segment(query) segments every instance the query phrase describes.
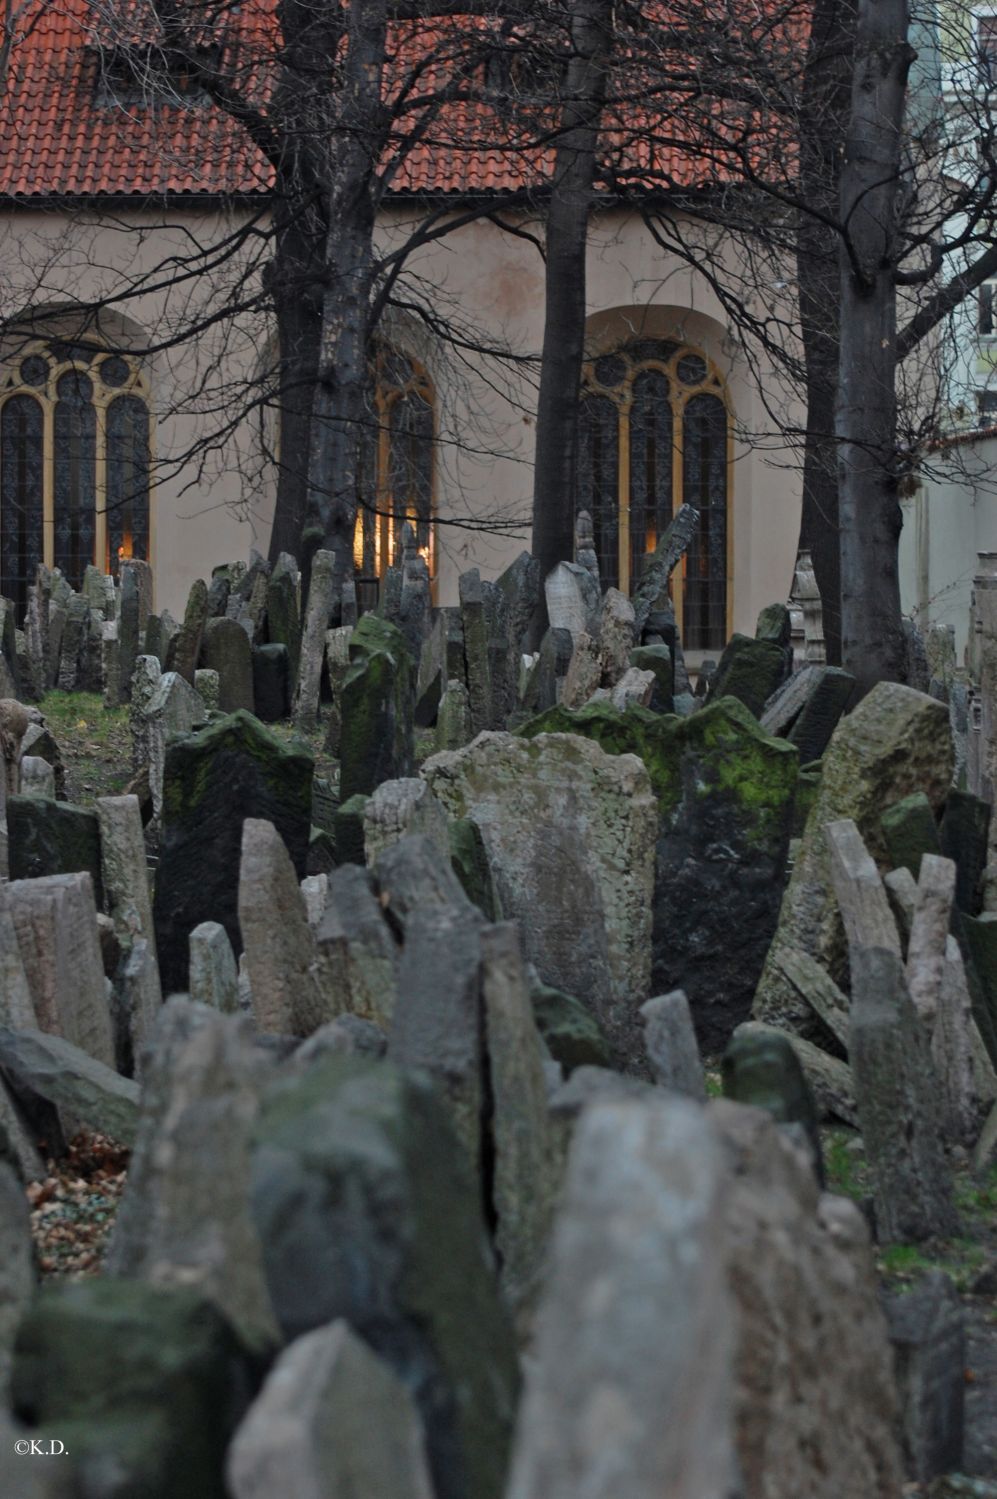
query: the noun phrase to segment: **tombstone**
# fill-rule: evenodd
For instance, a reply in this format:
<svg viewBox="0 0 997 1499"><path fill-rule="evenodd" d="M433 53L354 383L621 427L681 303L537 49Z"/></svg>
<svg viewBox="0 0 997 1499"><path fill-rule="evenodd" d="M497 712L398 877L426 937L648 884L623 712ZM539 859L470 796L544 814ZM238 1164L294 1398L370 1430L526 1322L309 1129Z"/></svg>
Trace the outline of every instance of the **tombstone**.
<svg viewBox="0 0 997 1499"><path fill-rule="evenodd" d="M252 714L254 707L252 649L245 633L235 621L223 617L207 620L204 630L201 660L205 668L218 672L218 706L221 712L230 713L243 710Z"/></svg>
<svg viewBox="0 0 997 1499"><path fill-rule="evenodd" d="M575 639L574 648L562 688L560 700L566 709L580 708L588 702L598 688L602 679L602 655L598 641L583 630Z"/></svg>
<svg viewBox="0 0 997 1499"><path fill-rule="evenodd" d="M43 1030L67 1038L111 1066L114 1054L98 937L92 879L84 872L11 882L6 888L9 910L18 941L37 1025Z"/></svg>
<svg viewBox="0 0 997 1499"><path fill-rule="evenodd" d="M221 567L213 569L211 579L208 588L207 612L209 618L226 617L228 603L232 588L232 581L228 564Z"/></svg>
<svg viewBox="0 0 997 1499"><path fill-rule="evenodd" d="M538 559L523 551L497 578L494 585L505 601L509 640L513 652L518 656L526 647L533 619L539 605L541 564ZM586 565L579 554L576 558L580 565ZM448 670L447 677L454 674Z"/></svg>
<svg viewBox="0 0 997 1499"><path fill-rule="evenodd" d="M139 801L135 795L97 798L96 811L99 828L101 868L104 891L117 936L123 947L127 948L135 937L145 937L154 956L155 947L148 867Z"/></svg>
<svg viewBox="0 0 997 1499"><path fill-rule="evenodd" d="M223 718L197 734L174 742L167 750L161 838L154 903L157 950L165 993L187 990L189 933L204 920L217 920L225 927L235 952L243 950L237 910L243 820L248 816L273 822L288 847L297 880L304 877L308 843L313 759L281 743L250 714L238 713Z"/></svg>
<svg viewBox="0 0 997 1499"><path fill-rule="evenodd" d="M830 877L830 854L824 828L837 819L853 818L873 857L887 859L880 822L885 811L913 791L924 791L933 809L939 808L947 795L952 765L952 749L945 706L897 683L879 683L837 727L825 755L820 787L785 891L778 926L755 996L753 1012L757 1019L788 1028L811 1040L820 1034L813 1014L778 971L776 956L786 946L813 957L841 987L845 976L846 945Z"/></svg>
<svg viewBox="0 0 997 1499"><path fill-rule="evenodd" d="M143 654L136 659L131 684L129 722L132 744L132 770L136 771L150 762L150 751L148 731L149 723L146 712L162 678L162 673L158 657L152 654Z"/></svg>
<svg viewBox="0 0 997 1499"><path fill-rule="evenodd" d="M97 818L94 812L44 797L17 795L7 799L8 858L11 880L31 880L47 876L87 871L91 877L97 905L103 907L100 846Z"/></svg>
<svg viewBox="0 0 997 1499"><path fill-rule="evenodd" d="M908 1474L917 1482L926 1484L939 1475L960 1471L963 1464L964 1403L967 1357L965 1319L962 1303L948 1276L938 1270L926 1273L911 1291L886 1298L885 1307L894 1354L902 1418L904 1450Z"/></svg>
<svg viewBox="0 0 997 1499"><path fill-rule="evenodd" d="M772 640L756 639L735 633L727 644L709 684L708 701L713 702L724 696L736 697L757 717L761 716L767 702L789 674L789 659L787 650Z"/></svg>
<svg viewBox="0 0 997 1499"><path fill-rule="evenodd" d="M361 794L356 794L338 807L334 816L334 835L336 863L340 865L348 863L365 865L364 844L364 813L367 797Z"/></svg>
<svg viewBox="0 0 997 1499"><path fill-rule="evenodd" d="M447 683L440 700L434 734L434 747L436 751L459 749L469 742L472 736L471 704L467 688L461 680L451 678Z"/></svg>
<svg viewBox="0 0 997 1499"><path fill-rule="evenodd" d="M191 585L183 621L176 636L170 641L166 664L169 672L174 672L183 679L193 688L194 674L200 659L202 641L208 616L207 587L203 580L198 579Z"/></svg>
<svg viewBox="0 0 997 1499"><path fill-rule="evenodd" d="M385 1026L389 1024L394 1010L398 986L399 946L385 919L384 911L367 872L354 864L344 864L328 875L323 911L315 925L315 937L334 991L341 997L342 1008L353 1016Z"/></svg>
<svg viewBox="0 0 997 1499"><path fill-rule="evenodd" d="M101 674L103 685L103 706L110 710L120 706L121 700L120 658L117 621L103 621L101 633Z"/></svg>
<svg viewBox="0 0 997 1499"><path fill-rule="evenodd" d="M734 1318L727 1285L722 1229L725 1176L722 1149L700 1109L684 1099L663 1095L592 1103L577 1125L517 1427L506 1499L661 1499L700 1499L734 1492L734 1394L731 1376Z"/></svg>
<svg viewBox="0 0 997 1499"><path fill-rule="evenodd" d="M183 1039L160 1052L154 1047L145 1073L142 1116L106 1259L105 1272L109 1277L196 1289L229 1320L246 1348L263 1355L277 1342L277 1331L264 1280L261 1251L249 1213L250 1140L257 1104L248 1021L215 1012Z"/></svg>
<svg viewBox="0 0 997 1499"><path fill-rule="evenodd" d="M433 1499L421 1423L412 1396L386 1363L375 1356L342 1319L300 1338L281 1353L263 1388L239 1428L228 1452L227 1473L232 1499L268 1499L282 1491L305 1499L352 1494L377 1499Z"/></svg>
<svg viewBox="0 0 997 1499"><path fill-rule="evenodd" d="M56 797L55 776L53 767L45 760L40 757L28 755L22 757L19 768L20 794L29 797L37 797L54 801Z"/></svg>
<svg viewBox="0 0 997 1499"><path fill-rule="evenodd" d="M982 881L986 865L991 815L991 808L984 800L954 786L949 793L939 829L940 850L945 856L954 860L957 868L956 903L960 911L968 915L977 915L981 907Z"/></svg>
<svg viewBox="0 0 997 1499"><path fill-rule="evenodd" d="M799 751L801 765L807 765L821 758L854 692L855 678L838 667L818 666L805 666L787 681L766 703L761 718L762 726L769 732L784 735Z"/></svg>
<svg viewBox="0 0 997 1499"><path fill-rule="evenodd" d="M357 794L369 794L381 781L409 776L413 767L413 664L401 633L389 621L367 614L354 630L350 643L351 665L343 683L341 695L340 796L344 803Z"/></svg>
<svg viewBox="0 0 997 1499"><path fill-rule="evenodd" d="M419 660L422 644L428 632L431 605L429 568L426 561L418 551L415 528L407 520L401 527L402 583L399 605L398 623L415 661Z"/></svg>
<svg viewBox="0 0 997 1499"><path fill-rule="evenodd" d="M49 685L49 663L50 659L49 620L52 585L52 575L47 567L39 563L34 582L29 586L25 622L25 630L28 668L24 684L36 700L42 698Z"/></svg>
<svg viewBox="0 0 997 1499"><path fill-rule="evenodd" d="M821 665L826 663L826 651L823 626L822 603L809 550L801 549L798 554L794 575L794 583L790 602L791 606L795 603L802 612L804 636L804 656L807 663Z"/></svg>
<svg viewBox="0 0 997 1499"><path fill-rule="evenodd" d="M124 957L116 982L119 1022L122 1032L116 1039L116 1054L120 1060L123 1056L127 1065L120 1070L141 1077L141 1062L146 1044L153 1031L162 1007L163 998L157 964L151 942L144 937L135 937Z"/></svg>
<svg viewBox="0 0 997 1499"><path fill-rule="evenodd" d="M722 1083L724 1096L735 1102L764 1110L781 1129L799 1129L804 1136L812 1165L820 1186L824 1186L824 1165L815 1101L802 1067L788 1036L749 1023L738 1028L724 1052L722 1063Z"/></svg>
<svg viewBox="0 0 997 1499"><path fill-rule="evenodd" d="M612 686L628 670L630 653L637 644L634 609L629 599L615 588L609 588L603 596L598 626L598 639L603 678L608 686Z"/></svg>
<svg viewBox="0 0 997 1499"><path fill-rule="evenodd" d="M637 757L607 755L595 744L567 735L543 735L532 740L489 732L461 751L436 755L424 764L423 775L451 818L471 818L480 828L502 912L522 923L527 954L544 980L589 1003L621 1057L632 1061L641 1051L636 1008L647 994L650 972L650 924L657 808L647 772Z"/></svg>
<svg viewBox="0 0 997 1499"><path fill-rule="evenodd" d="M699 513L692 505L684 503L674 515L650 558L646 559L641 578L634 592L635 626L638 638L642 638L649 616L660 607L660 600L667 595L670 575L689 547L696 533L699 521Z"/></svg>
<svg viewBox="0 0 997 1499"><path fill-rule="evenodd" d="M473 908L448 858L441 858L439 849L426 838L418 835L408 835L382 852L374 871L380 907L393 929L403 937L409 922L415 912L428 908L443 907L469 912Z"/></svg>
<svg viewBox="0 0 997 1499"><path fill-rule="evenodd" d="M145 634L151 610L152 596L152 573L148 563L137 559L122 560L120 571L119 653L119 667L122 699L128 701L130 693L132 676L137 656L144 651Z"/></svg>
<svg viewBox="0 0 997 1499"><path fill-rule="evenodd" d="M920 1034L898 954L863 946L851 949L852 995L849 1048L862 1134L873 1179L877 1236L881 1242L917 1242L933 1236L946 1237L958 1230L950 1179L942 1145L934 1075L927 1049Z"/></svg>
<svg viewBox="0 0 997 1499"><path fill-rule="evenodd" d="M176 672L168 671L161 676L143 711L144 721L142 737L148 750L149 778L154 814L159 819L163 809L164 779L167 752L172 743L189 734L206 721L206 710L202 700L191 685Z"/></svg>
<svg viewBox="0 0 997 1499"><path fill-rule="evenodd" d="M342 695L343 685L350 669L351 660L349 647L353 632L353 625L338 627L327 632L325 638L326 666L331 696L327 717L326 748L331 755L339 756L342 723Z"/></svg>
<svg viewBox="0 0 997 1499"><path fill-rule="evenodd" d="M923 792L915 792L897 802L885 811L881 820L882 835L892 868L906 868L917 879L924 854L938 855L940 851L938 827L932 806Z"/></svg>
<svg viewBox="0 0 997 1499"><path fill-rule="evenodd" d="M292 683L297 683L301 645L301 628L299 608L299 573L295 559L286 553L281 553L267 582L266 589L266 630L268 643L285 645L287 649Z"/></svg>
<svg viewBox="0 0 997 1499"><path fill-rule="evenodd" d="M263 723L279 722L289 717L291 706L290 659L286 645L279 643L253 647L252 658L254 710Z"/></svg>
<svg viewBox="0 0 997 1499"><path fill-rule="evenodd" d="M428 1457L437 1499L501 1499L518 1382L514 1338L495 1283L477 1185L470 1180L442 1107L426 1080L401 1074L389 1062L332 1055L299 1074L275 1082L265 1091L254 1151L253 1204L271 1297L283 1337L289 1341L341 1317L396 1372L416 1399L424 1423Z"/></svg>
<svg viewBox="0 0 997 1499"><path fill-rule="evenodd" d="M458 819L447 824L447 842L451 867L471 903L478 908L490 922L501 919L501 909L495 887L481 830L471 819Z"/></svg>
<svg viewBox="0 0 997 1499"><path fill-rule="evenodd" d="M171 1499L181 1472L187 1495L223 1493L225 1449L249 1399L251 1364L227 1320L193 1290L94 1277L85 1281L49 1283L35 1300L19 1334L13 1381L15 1407L31 1412L33 1421L47 1430L73 1432L63 1462L72 1463L74 1475L86 1474L91 1493L140 1493L144 1499Z"/></svg>
<svg viewBox="0 0 997 1499"><path fill-rule="evenodd" d="M481 977L481 920L469 907L434 906L413 912L406 926L398 976L398 992L391 1019L387 1057L405 1072L422 1071L433 1080L467 1160L469 1178L476 1181L481 1173L484 1153L484 1094Z"/></svg>
<svg viewBox="0 0 997 1499"><path fill-rule="evenodd" d="M471 717L472 735L493 726L491 722L492 693L488 647L488 624L486 616L484 587L478 569L472 569L460 575L459 582L461 619Z"/></svg>
<svg viewBox="0 0 997 1499"><path fill-rule="evenodd" d="M352 1014L344 1014L326 1024L298 1046L293 1054L293 1063L296 1068L304 1068L332 1054L382 1058L386 1051L386 1035L379 1025Z"/></svg>
<svg viewBox="0 0 997 1499"><path fill-rule="evenodd" d="M436 845L444 858L450 857L446 814L423 779L416 777L382 782L367 800L364 809L364 848L366 863L372 868L383 849L410 834L423 835Z"/></svg>
<svg viewBox="0 0 997 1499"><path fill-rule="evenodd" d="M217 670L209 668L198 668L194 674L194 689L201 699L207 714L219 711L220 695L220 678Z"/></svg>
<svg viewBox="0 0 997 1499"><path fill-rule="evenodd" d="M81 595L74 594L69 601L61 644L56 683L59 690L72 691L82 686L83 665L88 636L90 612L86 599Z"/></svg>
<svg viewBox="0 0 997 1499"><path fill-rule="evenodd" d="M192 930L189 940L189 992L191 1000L224 1013L235 1013L238 1009L238 973L230 942L224 927L216 921L204 921Z"/></svg>
<svg viewBox="0 0 997 1499"><path fill-rule="evenodd" d="M649 707L655 691L656 681L654 672L629 667L611 689L603 689L592 695L596 699L603 695L615 709L622 711L631 706Z"/></svg>
<svg viewBox="0 0 997 1499"><path fill-rule="evenodd" d="M649 706L655 712L670 713L673 707L674 685L674 665L671 652L665 644L637 646L629 655L630 666L642 671L650 671L655 679Z"/></svg>
<svg viewBox="0 0 997 1499"><path fill-rule="evenodd" d="M243 823L238 895L238 913L253 1001L253 1015L260 1030L305 1037L335 1015L339 1009L310 929L296 871L281 834L269 821L247 817Z"/></svg>
<svg viewBox="0 0 997 1499"><path fill-rule="evenodd" d="M139 1090L137 1084L120 1076L113 1066L105 1063L61 1036L38 1030L16 1031L0 1028L0 1068L22 1095L36 1095L53 1104L64 1118L72 1121L74 1133L79 1122L125 1146L130 1146L134 1139L138 1117Z"/></svg>
<svg viewBox="0 0 997 1499"><path fill-rule="evenodd" d="M415 722L418 727L430 727L436 720L442 695L449 680L456 680L464 684L465 668L462 617L460 608L444 607L434 611L428 635L421 645L416 690Z"/></svg>
<svg viewBox="0 0 997 1499"><path fill-rule="evenodd" d="M573 638L567 630L548 629L541 640L540 649L520 684L520 710L526 718L554 707L561 694L562 684L569 667L574 647Z"/></svg>
<svg viewBox="0 0 997 1499"><path fill-rule="evenodd" d="M301 647L300 666L294 700L294 720L299 727L314 727L318 714L320 689L326 638L334 605L334 591L336 584L335 561L333 553L319 548L312 560L310 578Z"/></svg>
<svg viewBox="0 0 997 1499"><path fill-rule="evenodd" d="M300 887L309 925L313 930L318 924L324 912L328 889L328 872L323 872L316 874L309 874L301 882Z"/></svg>
<svg viewBox="0 0 997 1499"><path fill-rule="evenodd" d="M481 992L491 1112L486 1126L491 1138L491 1207L496 1222L495 1239L501 1265L502 1286L510 1307L529 1307L537 1293L553 1217L556 1188L555 1162L549 1132L547 1100L540 1039L534 1018L518 928L513 922L484 928L481 933Z"/></svg>
<svg viewBox="0 0 997 1499"><path fill-rule="evenodd" d="M13 1349L18 1328L31 1302L35 1287L34 1253L28 1205L23 1190L13 1169L6 1161L0 1160L0 1399L8 1401Z"/></svg>
<svg viewBox="0 0 997 1499"><path fill-rule="evenodd" d="M705 1077L693 1026L688 999L681 989L650 999L641 1006L646 1050L653 1077L657 1084L700 1101L706 1098Z"/></svg>
<svg viewBox="0 0 997 1499"><path fill-rule="evenodd" d="M28 1099L28 1112L24 1109L23 1100L16 1098L4 1078L0 1075L0 1158L15 1169L21 1182L43 1181L48 1171L38 1144L53 1150L58 1148L61 1132L57 1115L51 1110L50 1125L43 1125L39 1118L38 1099ZM41 1135L44 1128L47 1137Z"/></svg>
<svg viewBox="0 0 997 1499"><path fill-rule="evenodd" d="M548 575L544 582L544 587L548 618L552 629L567 629L575 640L583 631L595 635L598 631L598 618L601 605L601 590L597 579L585 568L569 562L560 562Z"/></svg>
<svg viewBox="0 0 997 1499"><path fill-rule="evenodd" d="M0 880L0 1024L15 1029L27 1029L37 1024L31 992L14 925L8 883Z"/></svg>

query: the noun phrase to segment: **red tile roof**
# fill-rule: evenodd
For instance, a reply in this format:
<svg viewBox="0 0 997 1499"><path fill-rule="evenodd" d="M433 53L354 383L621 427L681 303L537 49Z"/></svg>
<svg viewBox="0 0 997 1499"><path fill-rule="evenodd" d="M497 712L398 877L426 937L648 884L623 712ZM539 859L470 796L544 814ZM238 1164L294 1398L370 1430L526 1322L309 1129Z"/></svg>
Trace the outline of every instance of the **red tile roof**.
<svg viewBox="0 0 997 1499"><path fill-rule="evenodd" d="M147 39L142 0L27 0L12 53L6 92L0 104L0 198L26 200L57 197L162 197L170 195L239 195L267 193L273 182L272 168L241 127L217 108L175 98L172 102L156 91L122 104L102 86L108 54L95 44L108 38L106 15L115 16L115 38L140 50ZM451 103L413 149L404 152L390 191L457 195L512 191L550 175L554 151L524 136L517 142L500 109L478 102ZM692 185L726 175L715 144L711 160L701 147L691 151L683 137L690 129L680 109L659 131L656 143L628 141L629 129L608 137L610 153L626 161L626 175L649 166L657 185ZM265 110L268 90L265 62L274 31L273 0L249 0L226 11L229 27L223 42L223 59ZM395 77L401 73L399 58L412 55L412 30L404 38L395 33ZM419 22L418 47L437 45L445 33ZM452 40L473 20L459 18L448 23Z"/></svg>

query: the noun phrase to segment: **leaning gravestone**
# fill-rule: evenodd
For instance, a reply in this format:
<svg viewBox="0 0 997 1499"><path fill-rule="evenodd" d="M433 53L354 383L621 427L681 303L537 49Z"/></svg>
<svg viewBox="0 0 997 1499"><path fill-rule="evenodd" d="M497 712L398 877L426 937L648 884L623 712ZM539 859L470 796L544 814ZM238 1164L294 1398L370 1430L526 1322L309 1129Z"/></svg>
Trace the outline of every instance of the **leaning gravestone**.
<svg viewBox="0 0 997 1499"><path fill-rule="evenodd" d="M253 1203L271 1298L284 1338L291 1339L344 1317L413 1394L425 1424L428 1457L438 1499L501 1499L518 1379L512 1330L499 1297L477 1190L429 1083L401 1075L389 1063L335 1055L309 1067L301 1076L277 1081L265 1092L254 1152Z"/></svg>
<svg viewBox="0 0 997 1499"><path fill-rule="evenodd" d="M273 822L288 848L298 879L304 878L308 844L313 763L309 756L288 748L248 713L238 712L167 749L160 850L154 905L156 936L164 993L187 990L189 933L204 920L217 920L225 927L235 952L243 950L237 910L242 824L247 816Z"/></svg>
<svg viewBox="0 0 997 1499"><path fill-rule="evenodd" d="M161 676L142 713L143 725L140 736L148 754L150 794L154 813L158 818L161 812L167 747L172 741L187 734L205 722L207 714L203 701L192 686L178 672L168 671Z"/></svg>
<svg viewBox="0 0 997 1499"><path fill-rule="evenodd" d="M50 764L39 756L24 755L20 763L20 794L29 797L42 797L54 801L56 797L54 770ZM5 815L5 807L0 810L0 815Z"/></svg>
<svg viewBox="0 0 997 1499"><path fill-rule="evenodd" d="M926 1484L939 1475L956 1472L963 1467L967 1349L965 1315L960 1297L946 1273L932 1270L906 1294L890 1296L885 1307L894 1354L903 1420L903 1438L908 1470L918 1483Z"/></svg>
<svg viewBox="0 0 997 1499"><path fill-rule="evenodd" d="M277 722L289 716L291 705L290 659L287 647L282 643L274 643L252 648L253 694L256 715L265 723Z"/></svg>
<svg viewBox="0 0 997 1499"><path fill-rule="evenodd" d="M738 698L756 717L760 717L766 703L790 673L790 659L788 650L771 639L754 639L736 633L726 646L709 684L708 702L727 696Z"/></svg>
<svg viewBox="0 0 997 1499"><path fill-rule="evenodd" d="M175 672L193 687L194 674L199 661L204 629L208 616L207 585L198 578L191 587L182 625L169 644L167 659L167 669Z"/></svg>
<svg viewBox="0 0 997 1499"><path fill-rule="evenodd" d="M423 766L423 775L451 818L469 818L479 826L501 910L521 923L528 957L544 980L588 1002L622 1059L634 1064L643 1052L637 1008L648 993L650 961L650 925L656 807L646 769L634 755L607 755L596 745L572 735L554 734L528 739L486 732L463 750L435 755Z"/></svg>
<svg viewBox="0 0 997 1499"><path fill-rule="evenodd" d="M680 987L688 997L701 1047L709 1051L724 1047L735 1026L746 1018L780 913L799 763L792 747L763 733L748 709L735 699L721 699L687 718L659 715L636 705L620 711L601 701L574 712L556 707L523 727L520 734L573 733L592 739L609 754L638 754L646 764L657 799L657 838L653 911L652 986L659 995Z"/></svg>
<svg viewBox="0 0 997 1499"><path fill-rule="evenodd" d="M299 607L299 573L295 559L286 553L281 553L266 584L267 642L287 646L292 684L297 682L301 645L301 627Z"/></svg>
<svg viewBox="0 0 997 1499"><path fill-rule="evenodd" d="M358 794L370 794L382 781L411 775L414 760L413 725L414 664L401 632L387 620L368 614L353 631L349 647L352 664L344 679L341 696L340 795L343 804Z"/></svg>
<svg viewBox="0 0 997 1499"><path fill-rule="evenodd" d="M819 1039L818 1025L810 1009L781 974L775 958L786 946L803 952L818 961L839 984L844 977L845 943L837 902L832 891L825 825L840 819L853 818L874 859L886 855L880 820L885 810L913 791L923 790L934 809L940 807L947 795L952 766L952 745L945 705L899 684L882 682L839 725L826 752L820 786L784 896L777 931L758 986L753 1013L758 1019L788 1026L808 1038Z"/></svg>

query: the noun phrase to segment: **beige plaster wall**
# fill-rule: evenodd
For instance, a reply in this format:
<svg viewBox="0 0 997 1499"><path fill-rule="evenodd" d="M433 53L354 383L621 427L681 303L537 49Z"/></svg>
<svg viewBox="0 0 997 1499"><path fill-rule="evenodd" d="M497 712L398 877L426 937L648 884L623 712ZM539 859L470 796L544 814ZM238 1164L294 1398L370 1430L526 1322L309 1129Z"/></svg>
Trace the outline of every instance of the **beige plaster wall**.
<svg viewBox="0 0 997 1499"><path fill-rule="evenodd" d="M396 320L395 335L424 358L437 390L438 426L436 598L442 604L456 601L458 573L473 564L492 577L529 542L536 377L543 327L543 262L536 247L480 221L423 250L411 261L407 290L442 314L459 318L470 342L503 342L516 361L503 363L442 347L418 323ZM686 339L709 355L726 375L737 426L733 472L733 628L751 632L759 607L788 594L799 524L799 475L793 458L775 443L753 371L726 331L724 314L704 276L666 257L636 216L616 211L596 218L586 274L592 350L636 334ZM190 583L220 562L266 548L273 505L273 479L262 460L259 420L245 422L195 468L177 462L228 411L238 410L272 333L264 318L247 316L233 326L205 327L195 347L159 348L148 359L157 421L157 467L153 537L158 606L181 612ZM161 216L129 209L110 221L72 222L57 214L26 212L0 217L0 262L10 268L2 296L7 309L133 291L116 303L153 346L166 344L191 317L210 313L212 287L194 282L153 291L148 284L157 267L237 231L240 216L187 212ZM220 277L239 269L251 287L267 252L249 242ZM397 209L379 230L380 244L389 249L405 234L411 215ZM760 377L772 406L782 403L773 372L763 366ZM505 534L488 534L479 524L499 521Z"/></svg>

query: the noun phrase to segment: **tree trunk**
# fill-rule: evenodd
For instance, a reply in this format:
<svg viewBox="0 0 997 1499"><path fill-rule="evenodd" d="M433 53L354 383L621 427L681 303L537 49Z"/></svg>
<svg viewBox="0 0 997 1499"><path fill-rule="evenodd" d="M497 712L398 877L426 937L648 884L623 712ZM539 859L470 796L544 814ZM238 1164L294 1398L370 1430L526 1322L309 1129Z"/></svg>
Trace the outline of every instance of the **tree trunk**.
<svg viewBox="0 0 997 1499"><path fill-rule="evenodd" d="M353 0L349 14L348 50L334 158L330 164L327 238L319 374L312 407L308 475L307 526L321 532L321 545L334 554L337 586L353 571L353 536L358 506L363 425L374 418L368 407L368 358L370 299L374 263L373 232L375 215L372 188L385 140L385 111L382 102L382 76L385 57L388 6L385 0Z"/></svg>
<svg viewBox="0 0 997 1499"><path fill-rule="evenodd" d="M572 54L565 77L565 94L546 229L546 308L536 429L532 546L544 577L558 562L573 557L577 434L577 405L584 346L586 303L585 263L599 127L606 86L611 41L612 7L610 0L575 0L571 13Z"/></svg>
<svg viewBox="0 0 997 1499"><path fill-rule="evenodd" d="M275 236L275 253L271 271L272 291L277 321L280 366L277 398L279 426L276 505L270 543L270 561L275 561L282 551L300 558L302 532L305 524L312 407L318 376L321 329L321 300L318 294L322 266L314 241L293 222L282 229L278 223ZM292 206L291 219L299 217Z"/></svg>
<svg viewBox="0 0 997 1499"><path fill-rule="evenodd" d="M903 680L905 664L899 589L898 543L901 526L896 449L896 263L903 121L907 74L914 54L907 41L908 13L906 0L860 0L850 126L841 176L841 304L840 367L836 421L841 546L842 664L856 676L861 694L883 679Z"/></svg>
<svg viewBox="0 0 997 1499"><path fill-rule="evenodd" d="M854 0L816 0L812 14L800 110L800 191L809 211L801 213L797 247L797 275L805 368L807 409L800 546L810 548L823 605L823 624L828 662L838 664L841 658L841 589L837 473L834 428L839 358L838 238L833 227L839 200L841 159L850 115L855 19Z"/></svg>

